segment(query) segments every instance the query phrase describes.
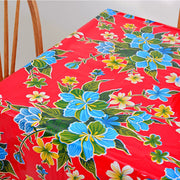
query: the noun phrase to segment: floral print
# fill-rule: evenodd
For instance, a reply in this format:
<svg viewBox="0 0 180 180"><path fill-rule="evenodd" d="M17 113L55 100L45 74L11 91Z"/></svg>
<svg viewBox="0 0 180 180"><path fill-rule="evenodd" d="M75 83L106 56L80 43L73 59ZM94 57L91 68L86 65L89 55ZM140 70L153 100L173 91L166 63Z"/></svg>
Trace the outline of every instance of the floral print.
<svg viewBox="0 0 180 180"><path fill-rule="evenodd" d="M82 123L74 122L76 123L71 124L68 130L69 131L63 131L63 132L59 134L60 140L60 141L68 144L67 148L69 155L74 157L79 155L86 160L87 160L93 157L93 154L98 154L98 155L106 153L106 148L115 147L115 143L113 141L117 135L118 135L116 131L110 128L106 128L99 122L91 122L86 128L86 125ZM67 137L67 136L71 136L71 140L69 141ZM85 155L83 157L82 153L83 154Z"/></svg>
<svg viewBox="0 0 180 180"><path fill-rule="evenodd" d="M180 79L179 75L180 63L180 48L178 31L174 28L167 27L156 22L139 18L113 10L107 9L79 30L71 34L64 40L30 62L24 68L17 72L18 82L14 81L14 75L0 84L1 93L0 97L1 123L0 127L4 130L5 124L10 128L6 129L10 140L10 146L5 143L0 143L0 178L23 179L54 179L58 178L67 179L95 179L99 180L106 179L116 180L121 179L159 179L163 180L170 179L178 179L180 162L178 155L178 150L173 150L180 144L177 140L180 133L179 114L179 93ZM7 86L16 90L13 94L3 88ZM25 171L24 169L31 169L36 172ZM34 161L28 161L32 157ZM142 166L146 163L150 166ZM3 139L4 134L0 132ZM6 115L9 119L5 120ZM142 159L145 154L146 158ZM143 175L141 171L143 167Z"/></svg>
<svg viewBox="0 0 180 180"><path fill-rule="evenodd" d="M15 122L18 123L20 129L25 131L27 133L31 132L32 130L33 132L33 127L38 123L39 123L41 115L41 111L39 109L32 107L27 108L29 109L23 108L22 109L21 107L20 112L14 119Z"/></svg>
<svg viewBox="0 0 180 180"><path fill-rule="evenodd" d="M172 180L179 179L180 177L180 168L175 167L174 169L168 168L165 169L166 175L165 177Z"/></svg>
<svg viewBox="0 0 180 180"><path fill-rule="evenodd" d="M40 153L40 155L43 161L49 164L50 165L54 165L54 163L53 158L57 159L59 157L58 154L57 154L53 152L51 152L52 148L52 144L48 143L45 144L45 147L44 145L44 141L43 143L42 139L38 138L37 141L37 142L39 146L34 146L33 149L35 152Z"/></svg>
<svg viewBox="0 0 180 180"><path fill-rule="evenodd" d="M110 177L110 180L133 180L129 175L134 172L133 168L128 165L127 165L122 168L122 172L119 165L115 160L111 165L111 167L113 171L109 170L105 173Z"/></svg>
<svg viewBox="0 0 180 180"><path fill-rule="evenodd" d="M165 102L168 101L167 97L171 97L172 96L168 93L169 91L169 89L167 88L160 89L158 86L154 85L153 88L153 90L147 90L147 92L150 96L149 95L149 99L153 100L160 99L160 100Z"/></svg>
<svg viewBox="0 0 180 180"><path fill-rule="evenodd" d="M32 101L36 101L37 99L38 102L42 102L44 98L45 99L48 99L50 97L47 95L45 95L45 92L40 92L40 93L37 91L33 91L33 94L29 94L25 96L28 98L31 98L28 100Z"/></svg>
<svg viewBox="0 0 180 180"><path fill-rule="evenodd" d="M82 121L86 121L88 120L90 116L95 117L102 117L106 115L100 110L103 109L109 105L102 101L98 101L99 97L99 94L95 92L84 92L80 90L78 90L78 94L75 94L75 91L71 91L71 93L62 93L59 95L64 101L69 103L64 112L64 116L69 117L76 117L80 120ZM102 108L97 107L97 104L100 104L98 103L102 104ZM77 115L77 111L78 113L80 115Z"/></svg>

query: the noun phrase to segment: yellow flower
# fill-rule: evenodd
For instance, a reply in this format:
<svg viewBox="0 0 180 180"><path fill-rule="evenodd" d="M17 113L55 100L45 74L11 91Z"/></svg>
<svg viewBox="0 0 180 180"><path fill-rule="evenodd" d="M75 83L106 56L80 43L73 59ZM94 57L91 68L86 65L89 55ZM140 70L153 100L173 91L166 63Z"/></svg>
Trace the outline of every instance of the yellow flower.
<svg viewBox="0 0 180 180"><path fill-rule="evenodd" d="M40 92L40 93L37 91L33 91L33 94L29 94L25 96L28 98L30 98L30 101L34 101L37 100L38 102L42 102L44 98L45 99L48 99L50 97L47 95L45 95L45 92Z"/></svg>
<svg viewBox="0 0 180 180"><path fill-rule="evenodd" d="M125 78L127 80L132 82L130 83L136 84L138 82L142 82L142 80L144 77L139 74L133 74L135 75L131 74L128 74L129 77Z"/></svg>
<svg viewBox="0 0 180 180"><path fill-rule="evenodd" d="M170 106L166 106L162 104L162 105L159 106L159 108L154 108L154 109L157 113L154 115L160 117L162 116L166 118L169 118L171 114L172 116L174 113L175 112L171 111L171 107Z"/></svg>
<svg viewBox="0 0 180 180"><path fill-rule="evenodd" d="M111 165L112 172L111 170L109 170L105 173L111 178L108 180L134 180L128 175L132 173L133 173L134 170L131 166L127 165L122 168L122 172L119 165L115 160Z"/></svg>
<svg viewBox="0 0 180 180"><path fill-rule="evenodd" d="M166 80L167 78L166 82L169 83L174 83L177 77L177 74L175 73L170 73L170 76L165 76Z"/></svg>
<svg viewBox="0 0 180 180"><path fill-rule="evenodd" d="M130 24L126 23L124 26L124 28L129 29L136 29L136 26L134 24Z"/></svg>
<svg viewBox="0 0 180 180"><path fill-rule="evenodd" d="M108 32L105 32L105 34L100 34L106 39L112 39L117 38L117 34L116 36L115 34L111 32L112 33Z"/></svg>
<svg viewBox="0 0 180 180"><path fill-rule="evenodd" d="M110 103L111 104L119 104L119 108L122 109L123 109L127 106L125 105L133 106L134 104L134 103L130 101L128 101L132 98L128 96L125 96L125 93L118 93L118 96L114 95L110 95L110 99L111 98L115 100L111 100Z"/></svg>
<svg viewBox="0 0 180 180"><path fill-rule="evenodd" d="M72 174L68 172L67 175L69 178L66 180L79 180L84 179L84 176L83 175L79 175L79 174L78 170L72 172L74 173Z"/></svg>
<svg viewBox="0 0 180 180"><path fill-rule="evenodd" d="M78 82L76 79L76 77L73 77L65 76L64 80L63 78L62 81L65 85L66 84L73 85L73 84L77 84Z"/></svg>
<svg viewBox="0 0 180 180"><path fill-rule="evenodd" d="M167 34L169 35L162 35L163 39L164 37L163 41L169 41L170 44L180 43L180 42L179 38L178 40L179 36L177 33L175 36L171 34Z"/></svg>
<svg viewBox="0 0 180 180"><path fill-rule="evenodd" d="M102 62L106 63L106 66L111 68L112 69L119 69L121 67L125 67L125 64L121 63L123 62L123 59L116 59L116 56L110 56L110 59L104 60Z"/></svg>
<svg viewBox="0 0 180 180"><path fill-rule="evenodd" d="M52 148L52 144L48 143L47 142L44 147L44 144L44 143L42 139L40 138L37 139L37 144L40 146L34 146L33 149L35 152L40 153L41 153L40 155L42 160L45 162L46 162L51 165L54 165L54 162L52 158L58 159L57 158L59 157L57 153L51 152Z"/></svg>
<svg viewBox="0 0 180 180"><path fill-rule="evenodd" d="M24 180L35 180L30 176L26 175L26 179Z"/></svg>

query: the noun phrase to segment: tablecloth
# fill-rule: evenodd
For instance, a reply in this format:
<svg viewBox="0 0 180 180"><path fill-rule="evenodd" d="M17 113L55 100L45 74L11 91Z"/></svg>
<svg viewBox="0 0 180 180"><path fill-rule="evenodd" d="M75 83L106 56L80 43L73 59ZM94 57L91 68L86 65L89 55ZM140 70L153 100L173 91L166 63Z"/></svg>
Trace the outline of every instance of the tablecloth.
<svg viewBox="0 0 180 180"><path fill-rule="evenodd" d="M170 179L180 179L180 69L180 40L179 36L180 30L154 21L137 17L110 9L106 9L88 23L48 50L33 60L24 67L0 83L0 97L1 101L0 130L1 134L0 149L0 178L5 179L36 180L41 179L54 180L58 179L79 180L84 179L88 180L95 179L127 180L158 179L166 180Z"/></svg>

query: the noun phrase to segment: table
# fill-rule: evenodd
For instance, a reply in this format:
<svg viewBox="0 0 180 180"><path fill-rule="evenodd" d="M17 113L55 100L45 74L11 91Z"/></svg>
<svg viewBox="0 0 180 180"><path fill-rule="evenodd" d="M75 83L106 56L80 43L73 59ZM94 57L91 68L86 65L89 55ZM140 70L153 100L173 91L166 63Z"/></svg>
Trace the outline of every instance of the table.
<svg viewBox="0 0 180 180"><path fill-rule="evenodd" d="M109 179L114 180L121 179L125 180L160 179L180 179L180 92L180 30L160 23L123 13L111 9L107 9L101 13L81 28L33 60L24 67L0 83L1 104L0 127L1 136L0 147L0 173L1 179L24 179L28 180L37 179L66 179L70 180L77 179L99 179L104 180Z"/></svg>

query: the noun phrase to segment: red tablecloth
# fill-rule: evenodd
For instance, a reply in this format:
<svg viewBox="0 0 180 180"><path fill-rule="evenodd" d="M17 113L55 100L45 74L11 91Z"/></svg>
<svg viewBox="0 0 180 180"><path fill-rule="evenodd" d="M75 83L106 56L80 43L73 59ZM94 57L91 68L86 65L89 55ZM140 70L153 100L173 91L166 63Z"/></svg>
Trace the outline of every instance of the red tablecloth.
<svg viewBox="0 0 180 180"><path fill-rule="evenodd" d="M180 179L180 75L180 40L179 36L180 30L169 26L112 10L107 9L77 31L35 59L11 76L0 83L1 104L0 127L1 136L0 147L0 173L1 179L24 179L28 180L37 179L66 179L70 180L77 179L125 180L136 179Z"/></svg>

